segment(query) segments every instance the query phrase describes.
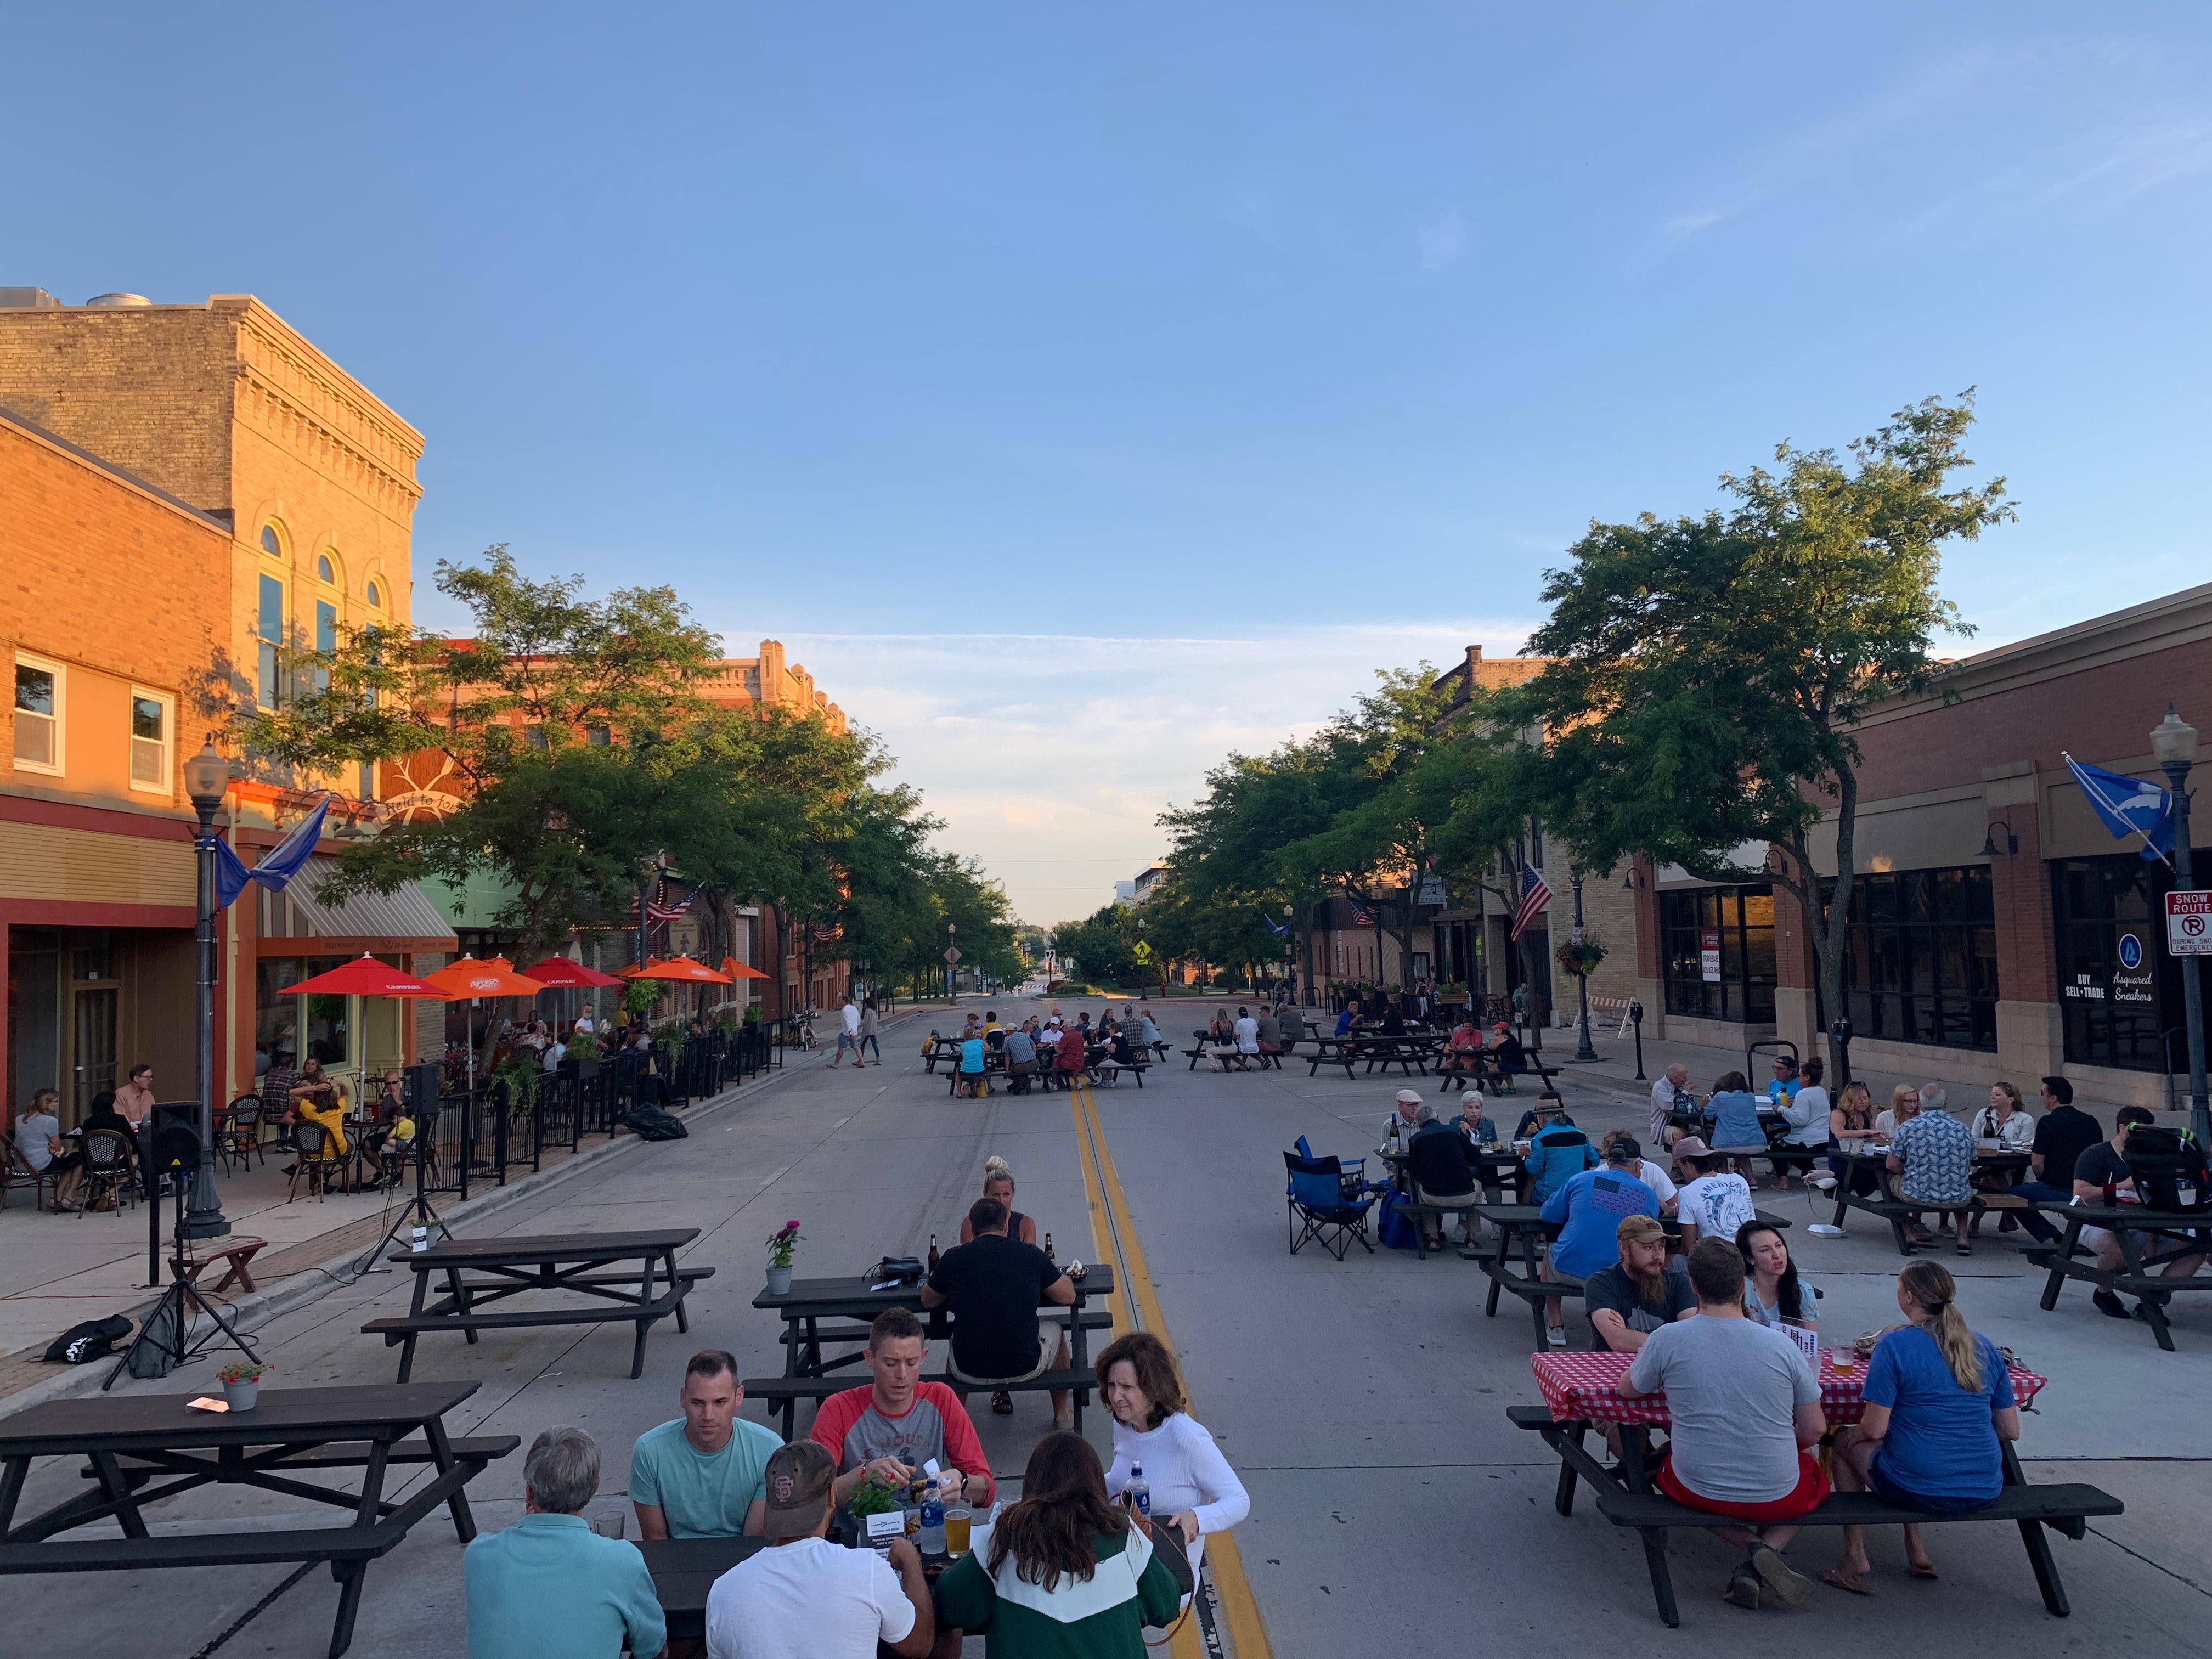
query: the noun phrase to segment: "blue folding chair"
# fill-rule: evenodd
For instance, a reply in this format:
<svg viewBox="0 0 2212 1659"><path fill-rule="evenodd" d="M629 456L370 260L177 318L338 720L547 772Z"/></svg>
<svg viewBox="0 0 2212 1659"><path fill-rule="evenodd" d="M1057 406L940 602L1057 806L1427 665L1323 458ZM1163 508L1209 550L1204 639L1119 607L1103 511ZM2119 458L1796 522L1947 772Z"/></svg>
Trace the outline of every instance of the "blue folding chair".
<svg viewBox="0 0 2212 1659"><path fill-rule="evenodd" d="M1348 1176L1340 1159L1334 1156L1301 1158L1295 1151L1284 1152L1288 1179L1286 1195L1291 1254L1295 1255L1306 1242L1316 1242L1341 1261L1355 1240L1371 1255L1373 1248L1367 1237L1367 1218L1375 1200L1357 1175Z"/></svg>

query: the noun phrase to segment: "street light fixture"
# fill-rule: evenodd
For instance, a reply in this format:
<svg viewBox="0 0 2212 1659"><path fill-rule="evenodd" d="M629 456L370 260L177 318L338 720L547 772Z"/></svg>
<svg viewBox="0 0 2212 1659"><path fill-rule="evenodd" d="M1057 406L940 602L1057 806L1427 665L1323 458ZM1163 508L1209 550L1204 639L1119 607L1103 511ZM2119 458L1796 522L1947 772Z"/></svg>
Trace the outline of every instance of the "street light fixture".
<svg viewBox="0 0 2212 1659"><path fill-rule="evenodd" d="M214 1027L216 956L215 936L216 881L214 819L224 799L229 783L229 762L215 749L210 732L201 750L183 765L185 786L198 821L195 843L197 882L195 1051L196 1132L199 1143L198 1167L191 1182L188 1209L180 1230L184 1237L198 1239L224 1236L232 1230L222 1210L216 1186L212 1099L214 1088Z"/></svg>
<svg viewBox="0 0 2212 1659"><path fill-rule="evenodd" d="M2168 778L2174 801L2173 866L2176 891L2195 891L2187 778L2197 757L2197 729L2180 720L2171 702L2166 717L2149 734L2154 757ZM2191 1084L2191 1128L2200 1146L2212 1145L2212 1101L2208 1101L2206 1060L2202 991L2197 956L2186 954L2181 959Z"/></svg>
<svg viewBox="0 0 2212 1659"><path fill-rule="evenodd" d="M1593 1045L1589 1024L1587 972L1577 971L1578 1008L1578 1042L1574 1060L1578 1063L1595 1062L1599 1057ZM1571 878L1574 906L1572 940L1575 945L1580 947L1584 939L1583 893L1583 878L1578 871Z"/></svg>

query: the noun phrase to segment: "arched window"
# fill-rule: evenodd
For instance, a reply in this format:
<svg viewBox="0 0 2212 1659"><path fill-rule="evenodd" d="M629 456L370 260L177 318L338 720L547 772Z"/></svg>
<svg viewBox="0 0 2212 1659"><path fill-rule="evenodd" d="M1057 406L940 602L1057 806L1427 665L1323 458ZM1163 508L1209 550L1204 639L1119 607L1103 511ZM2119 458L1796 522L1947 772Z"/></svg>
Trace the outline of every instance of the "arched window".
<svg viewBox="0 0 2212 1659"><path fill-rule="evenodd" d="M279 530L274 523L267 523L262 526L259 538L262 550L265 554L280 558L283 557L283 547Z"/></svg>
<svg viewBox="0 0 2212 1659"><path fill-rule="evenodd" d="M368 602L372 607L381 608L384 603L383 593L380 584L376 579L372 578L367 582L366 595Z"/></svg>
<svg viewBox="0 0 2212 1659"><path fill-rule="evenodd" d="M330 555L326 552L319 556L317 564L317 573L319 580L326 584L335 585L337 579L334 563Z"/></svg>

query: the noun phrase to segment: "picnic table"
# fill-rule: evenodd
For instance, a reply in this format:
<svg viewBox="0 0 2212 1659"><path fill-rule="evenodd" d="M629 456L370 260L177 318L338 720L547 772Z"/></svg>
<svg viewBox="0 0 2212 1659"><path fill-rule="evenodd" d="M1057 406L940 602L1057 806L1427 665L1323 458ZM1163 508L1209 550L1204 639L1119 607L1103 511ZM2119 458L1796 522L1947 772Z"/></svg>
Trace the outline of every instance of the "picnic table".
<svg viewBox="0 0 2212 1659"><path fill-rule="evenodd" d="M676 1252L698 1237L698 1228L562 1235L442 1238L425 1251L395 1251L387 1260L414 1270L416 1281L409 1315L371 1319L361 1330L402 1347L398 1381L408 1382L418 1337L433 1332L461 1331L473 1346L479 1330L629 1322L636 1327L630 1377L641 1376L647 1337L653 1323L673 1314L680 1332L690 1330L684 1300L696 1283L714 1274L713 1267L678 1267ZM535 1291L570 1292L585 1299L552 1307L512 1309L494 1305ZM443 1274L445 1292L426 1306L432 1279Z"/></svg>
<svg viewBox="0 0 2212 1659"><path fill-rule="evenodd" d="M1541 1407L1511 1407L1507 1415L1516 1426L1537 1431L1562 1459L1554 1509L1570 1516L1577 1479L1591 1486L1601 1513L1615 1525L1634 1527L1642 1536L1654 1597L1662 1620L1672 1627L1680 1624L1666 1553L1668 1527L1727 1525L1726 1519L1684 1506L1653 1490L1647 1473L1648 1430L1671 1425L1663 1394L1628 1398L1618 1391L1634 1357L1625 1352L1554 1351L1532 1355L1532 1367L1545 1402ZM2048 1610L2063 1618L2069 1611L2042 1527L2050 1525L2077 1540L2086 1535L2086 1518L2122 1513L2120 1502L2091 1486L2027 1486L2010 1442L2001 1440L2005 1489L1989 1506L1958 1516L1895 1510L1872 1493L1836 1493L1796 1524L1812 1527L2008 1519L2017 1523ZM1824 1412L1831 1425L1855 1423L1863 1415L1867 1363L1852 1350L1839 1351L1850 1363L1839 1370L1835 1350L1821 1349L1817 1364ZM1583 1446L1584 1433L1596 1422L1617 1426L1621 1442L1620 1463L1610 1468ZM2008 1369L2016 1401L2025 1407L2044 1389L2047 1379L2013 1364Z"/></svg>
<svg viewBox="0 0 2212 1659"><path fill-rule="evenodd" d="M2180 1290L2212 1290L2212 1279L2199 1276L2165 1277L2152 1271L2191 1256L2212 1253L2212 1209L2160 1212L2138 1204L2094 1205L2051 1200L2033 1206L2058 1213L2065 1224L2059 1243L2025 1252L2029 1260L2050 1269L2040 1305L2044 1310L2053 1310L2066 1279L2075 1279L2139 1298L2143 1318L2162 1351L2175 1351L2163 1303L2168 1295ZM2101 1228L2112 1235L2123 1261L2118 1269L2102 1269L2079 1240L2084 1226ZM2142 1240L2152 1241L2148 1255L2144 1253Z"/></svg>
<svg viewBox="0 0 2212 1659"><path fill-rule="evenodd" d="M670 1642L703 1638L706 1602L715 1579L767 1546L766 1539L756 1537L705 1537L637 1541L636 1546L644 1556L665 1621ZM933 1583L957 1558L939 1555L922 1556L924 1578ZM978 1525L973 1535L979 1543L988 1537L988 1526ZM833 1522L832 1541L839 1536Z"/></svg>
<svg viewBox="0 0 2212 1659"><path fill-rule="evenodd" d="M1496 1237L1490 1250L1462 1250L1462 1259L1476 1261L1492 1281L1485 1303L1485 1316L1494 1318L1502 1291L1521 1296L1529 1304L1538 1348L1546 1345L1541 1303L1551 1297L1578 1298L1583 1293L1583 1281L1577 1279L1547 1279L1542 1277L1537 1254L1538 1241L1556 1238L1564 1224L1543 1219L1540 1206L1488 1202L1475 1206L1472 1212L1491 1224ZM1670 1249L1677 1248L1682 1224L1678 1216L1661 1216L1660 1224L1670 1237ZM1790 1227L1789 1220L1754 1209L1759 1224L1781 1232ZM1517 1276L1510 1272L1517 1238L1526 1274Z"/></svg>
<svg viewBox="0 0 2212 1659"><path fill-rule="evenodd" d="M1343 1036L1324 1036L1316 1037L1316 1053L1310 1058L1309 1076L1316 1075L1322 1065L1341 1066L1348 1079L1354 1077L1353 1066L1364 1061L1367 1075L1396 1064L1406 1075L1426 1074L1429 1061L1444 1045L1444 1038L1426 1035L1382 1036L1378 1034L1357 1033Z"/></svg>
<svg viewBox="0 0 2212 1659"><path fill-rule="evenodd" d="M794 1279L785 1292L761 1290L751 1301L756 1309L777 1312L785 1322L786 1376L794 1377L822 1375L859 1361L858 1352L824 1361L821 1350L823 1342L866 1341L866 1325L884 1310L898 1306L923 1315L930 1340L948 1339L951 1328L943 1310L923 1309L919 1282L876 1288L882 1281L866 1274L842 1277ZM1116 1289L1113 1267L1108 1263L1088 1264L1082 1277L1071 1281L1076 1292L1069 1338L1073 1366L1079 1370L1087 1364L1089 1322L1082 1318L1090 1300L1111 1296ZM823 1329L824 1322L842 1320L859 1326L860 1329ZM1054 1304L1039 1304L1046 1312L1060 1312Z"/></svg>
<svg viewBox="0 0 2212 1659"><path fill-rule="evenodd" d="M455 1440L447 1435L443 1418L477 1390L477 1381L263 1390L252 1409L218 1413L189 1409L186 1395L101 1396L49 1401L0 1420L0 1573L131 1571L328 1560L341 1591L328 1654L337 1659L351 1641L368 1564L396 1548L416 1522L445 1504L463 1544L477 1532L464 1488L490 1462L511 1454L520 1443L514 1436ZM145 1510L208 1485L243 1486L353 1511L347 1525L152 1535ZM83 1457L95 1488L21 1522L15 1513L33 1458L43 1456ZM384 1498L383 1482L392 1464L430 1463L437 1475L402 1503ZM52 1541L59 1534L112 1517L123 1535ZM331 1472L361 1470L358 1487L322 1482Z"/></svg>
<svg viewBox="0 0 2212 1659"><path fill-rule="evenodd" d="M1847 1212L1855 1209L1882 1218L1890 1225L1899 1255L1911 1257L1918 1249L1907 1231L1907 1220L1915 1214L1959 1209L1977 1210L1985 1208L1985 1198L2003 1196L1976 1189L1966 1204L1949 1206L1904 1197L1895 1190L1894 1179L1885 1165L1889 1146L1862 1141L1842 1142L1841 1154L1855 1169L1838 1180L1835 1189L1835 1209L1831 1224L1841 1228ZM1978 1147L1972 1162L1975 1176L2023 1172L2029 1168L2030 1153L2024 1150ZM1856 1166L1871 1160L1879 1185L1876 1193L1854 1194L1851 1176ZM2026 1208L2027 1200L2014 1199L2010 1204Z"/></svg>

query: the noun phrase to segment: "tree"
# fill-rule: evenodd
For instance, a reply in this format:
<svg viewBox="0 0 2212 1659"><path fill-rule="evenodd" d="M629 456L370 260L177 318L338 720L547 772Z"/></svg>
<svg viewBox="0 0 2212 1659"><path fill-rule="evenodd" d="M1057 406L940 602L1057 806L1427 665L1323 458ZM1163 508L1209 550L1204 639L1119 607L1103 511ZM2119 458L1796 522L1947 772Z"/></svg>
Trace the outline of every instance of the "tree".
<svg viewBox="0 0 2212 1659"><path fill-rule="evenodd" d="M1849 447L1850 458L1778 446L1775 465L1720 481L1735 506L1664 521L1647 513L1632 524L1594 524L1542 590L1553 611L1529 647L1551 660L1527 685L1494 699L1490 713L1504 748L1529 746L1516 736L1539 728L1541 747L1474 770L1566 830L1587 868L1603 868L1636 851L1717 883L1771 881L1802 906L1829 1016L1843 1013L1843 927L1856 880L1856 724L1882 700L1924 691L1939 681L1932 635L1972 632L1936 589L1942 546L2012 519L2002 477L1977 488L1947 489L1952 474L1972 465L1961 447L1972 419L1971 392L1952 404L1929 398ZM1835 876L1831 890L1816 873L1826 823L1832 823ZM1737 864L1733 849L1759 842L1771 848L1763 867Z"/></svg>

